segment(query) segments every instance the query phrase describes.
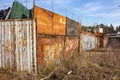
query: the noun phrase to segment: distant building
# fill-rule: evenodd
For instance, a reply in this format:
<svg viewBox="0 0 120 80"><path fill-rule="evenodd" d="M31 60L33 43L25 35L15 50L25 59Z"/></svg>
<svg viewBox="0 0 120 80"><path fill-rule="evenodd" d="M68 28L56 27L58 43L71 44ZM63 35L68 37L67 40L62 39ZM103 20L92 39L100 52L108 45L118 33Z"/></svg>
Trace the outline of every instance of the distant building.
<svg viewBox="0 0 120 80"><path fill-rule="evenodd" d="M118 31L117 34L120 34L120 31Z"/></svg>
<svg viewBox="0 0 120 80"><path fill-rule="evenodd" d="M17 1L14 1L11 9L10 6L8 9L0 10L0 19L19 19L32 18L33 16L33 9L28 9L23 5Z"/></svg>
<svg viewBox="0 0 120 80"><path fill-rule="evenodd" d="M102 33L103 33L103 28L99 28L99 32Z"/></svg>
<svg viewBox="0 0 120 80"><path fill-rule="evenodd" d="M10 9L10 6L9 8L4 10L0 10L0 19L5 19Z"/></svg>

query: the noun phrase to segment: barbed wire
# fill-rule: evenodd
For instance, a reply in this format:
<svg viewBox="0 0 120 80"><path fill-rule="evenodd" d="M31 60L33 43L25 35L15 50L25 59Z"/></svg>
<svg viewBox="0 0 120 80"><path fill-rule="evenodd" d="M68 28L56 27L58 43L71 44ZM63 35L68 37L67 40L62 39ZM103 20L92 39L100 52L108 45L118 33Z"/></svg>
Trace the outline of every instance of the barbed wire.
<svg viewBox="0 0 120 80"><path fill-rule="evenodd" d="M48 0L45 1L41 1L41 2L36 2L36 4L43 7L45 6L45 8L50 7L48 9L50 9L50 11L53 11L53 12L62 14L64 16L68 17L74 20L79 21L80 19L78 19L78 15L75 14L75 13L66 8L60 7L53 2L52 1L48 1ZM53 5L53 10L52 10L52 5ZM52 4L53 3L53 4ZM50 8L51 7L51 8Z"/></svg>
<svg viewBox="0 0 120 80"><path fill-rule="evenodd" d="M49 10L62 15L70 18L74 20L79 22L80 19L77 19L80 17L74 13L76 12L74 12L69 9L58 6L57 4L53 2L48 0L42 1L38 1L36 0L36 5L43 7L43 8L47 8ZM32 1L34 0L26 0L22 1L18 1L28 8L30 7L33 8L33 6ZM4 9L10 7L12 7L12 4L11 3L7 4L5 2L1 1L0 2L2 7L0 8ZM13 1L14 1L15 0L13 0Z"/></svg>

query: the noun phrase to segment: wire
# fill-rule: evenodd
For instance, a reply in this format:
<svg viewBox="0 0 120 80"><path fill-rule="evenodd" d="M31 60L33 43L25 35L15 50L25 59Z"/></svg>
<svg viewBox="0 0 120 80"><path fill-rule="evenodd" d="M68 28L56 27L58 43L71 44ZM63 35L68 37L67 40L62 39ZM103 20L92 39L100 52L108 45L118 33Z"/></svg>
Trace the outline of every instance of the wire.
<svg viewBox="0 0 120 80"><path fill-rule="evenodd" d="M55 3L47 0L47 1L36 2L36 4L38 4L43 7L45 6L45 8L49 9L51 11L55 12L55 13L59 13L70 18L72 18L73 20L78 20L78 15L76 15L74 12L72 12L70 10L67 9L66 11L66 8L61 8L61 7L59 7ZM53 6L53 9L52 9L52 6ZM49 8L46 7L49 7ZM52 5L53 4L53 5ZM50 8L51 7L51 8Z"/></svg>
<svg viewBox="0 0 120 80"><path fill-rule="evenodd" d="M60 7L56 4L50 0L48 0L40 1L36 0L36 4L44 8L46 8L51 11L57 13L61 14L62 15L70 18L74 20L79 21L78 19L78 15L76 14L74 14L76 13L68 9L61 7ZM29 7L33 7L32 3L29 1L31 0L26 0L19 2L21 3L25 6L31 8ZM0 4L2 4L4 8L9 7L7 6L11 7L13 5L6 5L5 2L0 2ZM30 3L32 4L30 5L28 5L29 2Z"/></svg>

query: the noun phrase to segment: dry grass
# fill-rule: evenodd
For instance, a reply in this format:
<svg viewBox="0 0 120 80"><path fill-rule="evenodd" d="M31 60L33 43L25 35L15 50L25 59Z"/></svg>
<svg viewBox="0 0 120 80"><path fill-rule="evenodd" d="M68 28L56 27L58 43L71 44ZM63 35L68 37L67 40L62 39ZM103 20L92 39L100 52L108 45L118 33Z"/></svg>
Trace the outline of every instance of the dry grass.
<svg viewBox="0 0 120 80"><path fill-rule="evenodd" d="M61 65L59 69L56 70L54 74L53 74L49 80L120 80L120 52L115 50L116 49L116 45L112 47L106 51L107 50L102 49L102 51L98 50L91 51L74 56L64 62L63 65ZM120 46L120 45L117 45L117 49Z"/></svg>
<svg viewBox="0 0 120 80"><path fill-rule="evenodd" d="M0 80L40 80L40 78L45 77L51 73L53 71L54 71L54 72L51 76L44 80L120 80L120 53L119 48L120 50L120 46L119 44L115 44L117 45L112 46L107 49L99 49L82 53L78 54L75 55L64 61L58 68L52 67L47 68L41 71L41 73L37 76L23 72L21 73L15 72L9 69L0 69ZM55 70L56 71L52 70L55 69Z"/></svg>
<svg viewBox="0 0 120 80"><path fill-rule="evenodd" d="M10 69L5 69L1 68L0 71L0 80L38 80L36 76L34 74L30 74L25 72L17 72L13 71Z"/></svg>

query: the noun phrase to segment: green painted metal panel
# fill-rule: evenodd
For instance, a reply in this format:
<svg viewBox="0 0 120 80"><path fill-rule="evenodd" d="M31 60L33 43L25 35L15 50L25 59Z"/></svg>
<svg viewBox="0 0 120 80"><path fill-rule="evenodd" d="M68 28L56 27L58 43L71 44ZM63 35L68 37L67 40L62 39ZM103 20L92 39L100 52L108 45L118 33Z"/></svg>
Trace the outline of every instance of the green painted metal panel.
<svg viewBox="0 0 120 80"><path fill-rule="evenodd" d="M23 5L17 1L14 1L13 4L12 9L10 14L9 19L17 19L30 18L31 16L30 15L30 11Z"/></svg>

